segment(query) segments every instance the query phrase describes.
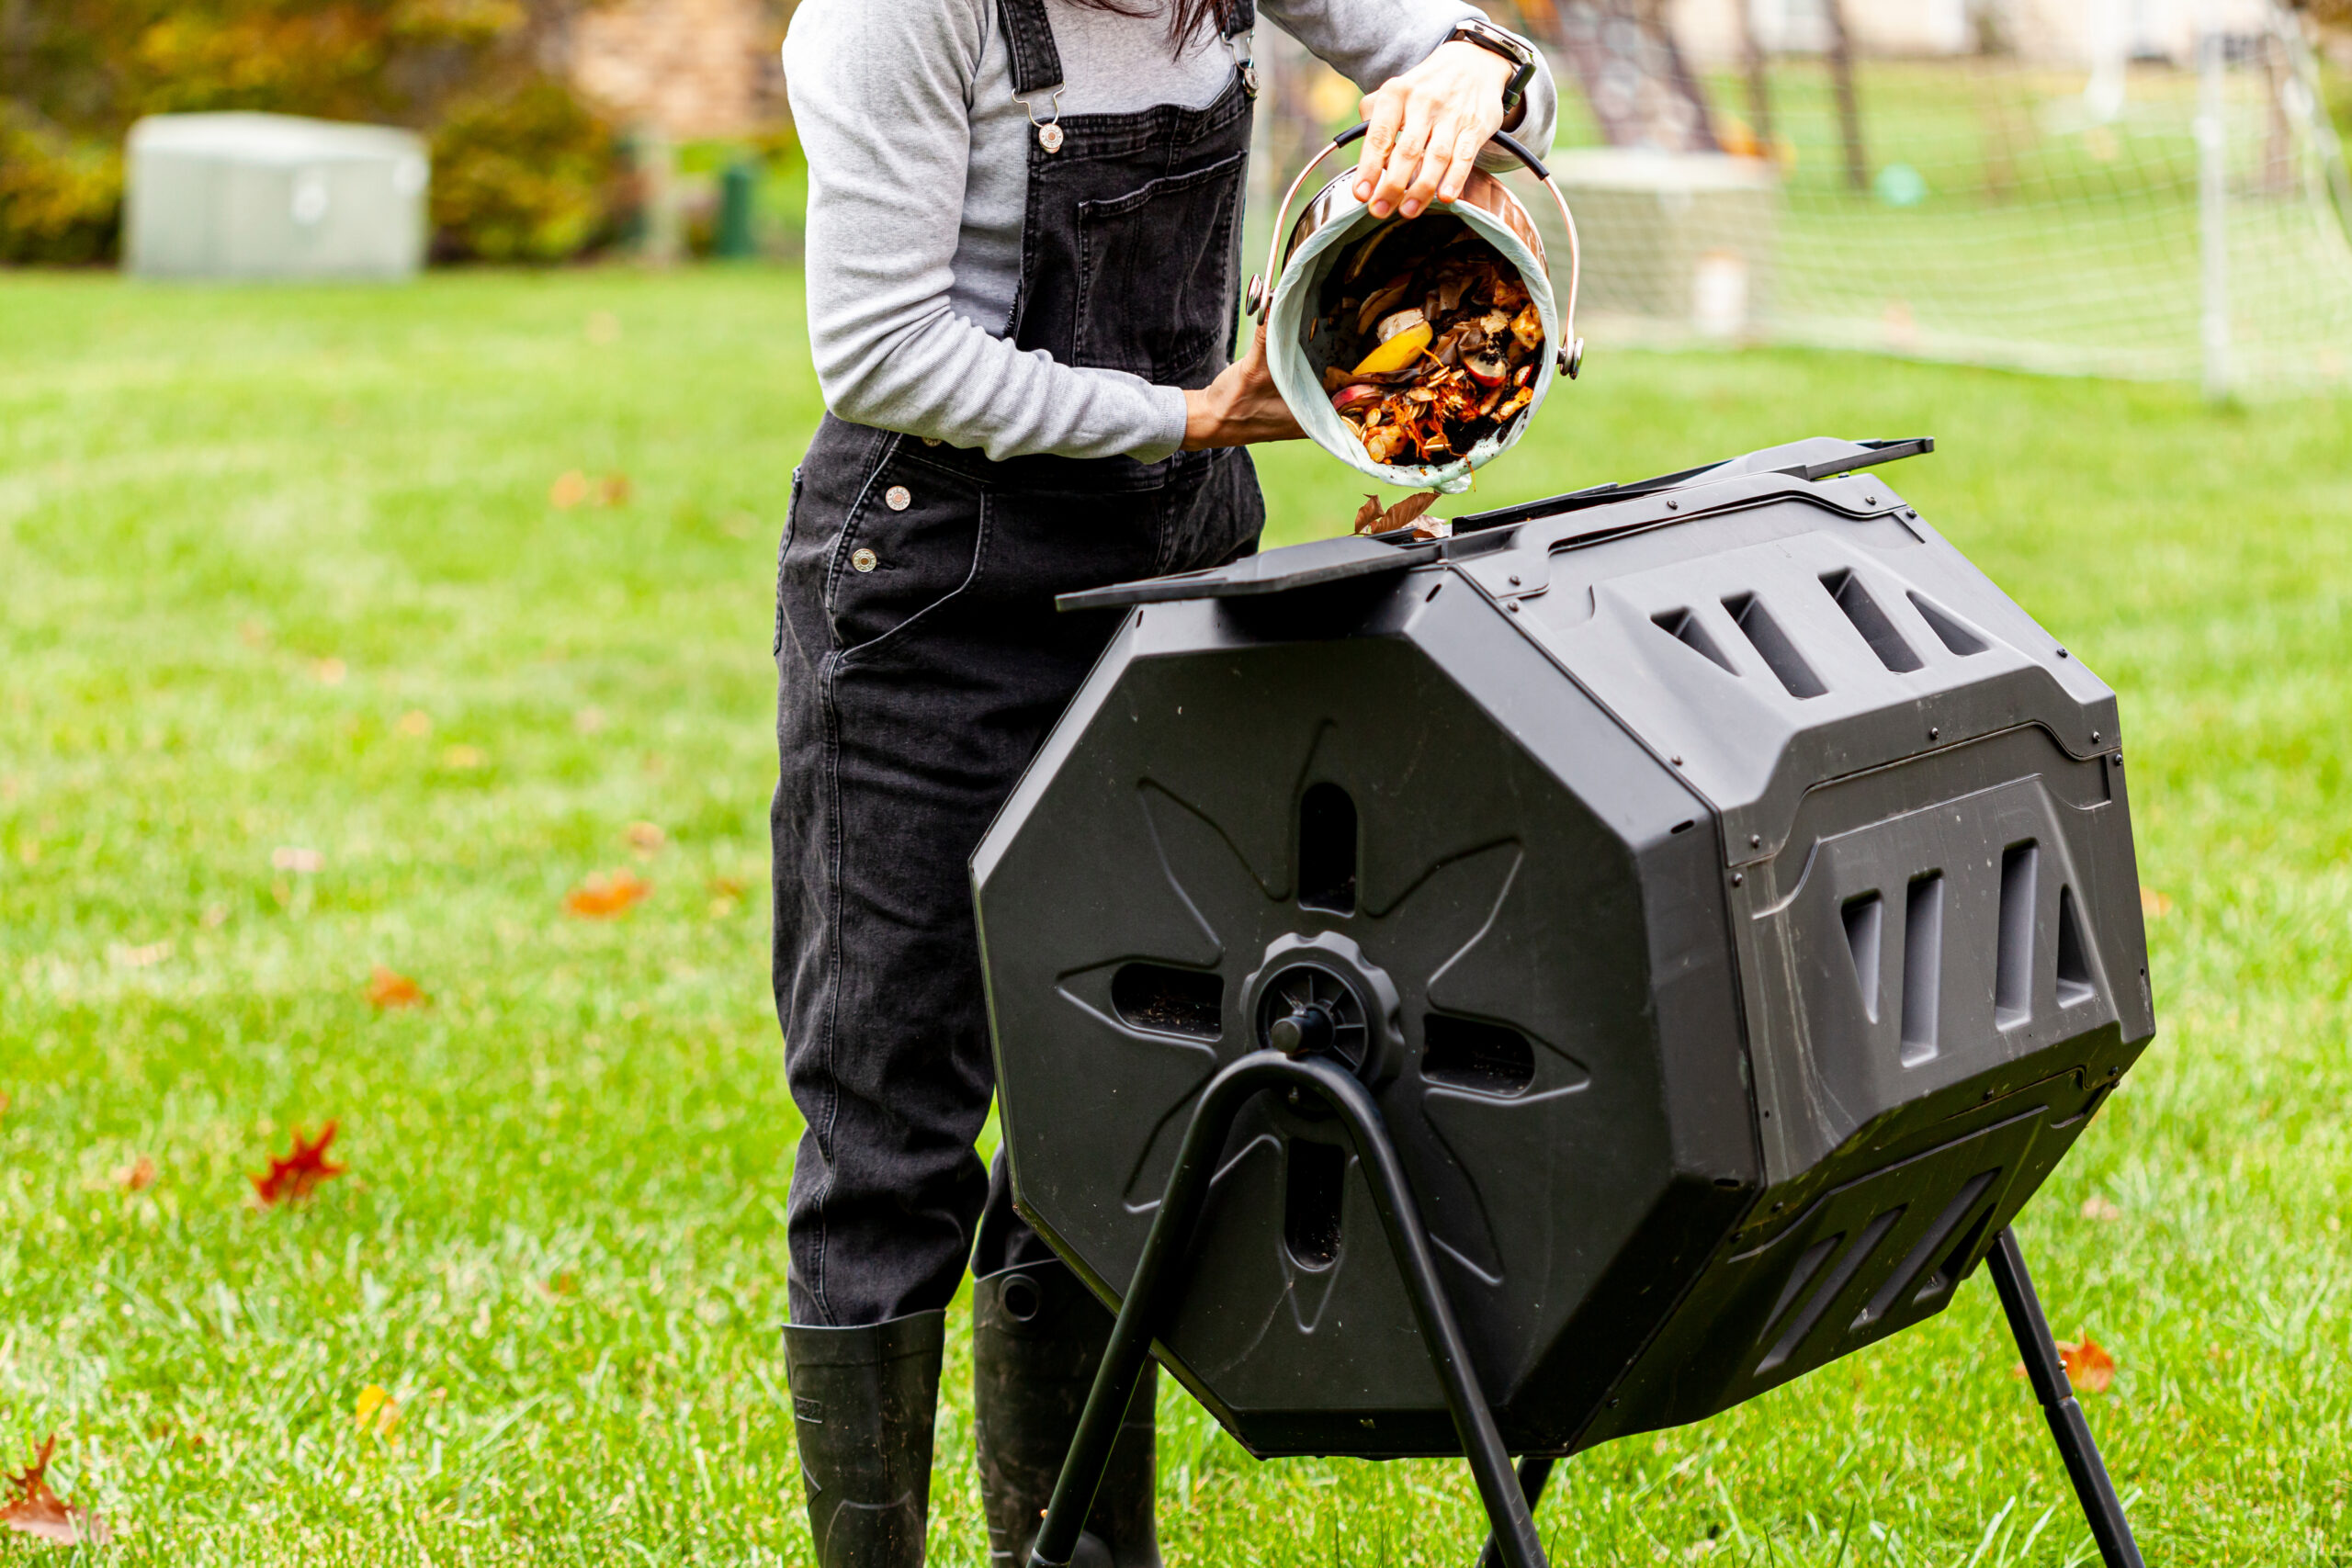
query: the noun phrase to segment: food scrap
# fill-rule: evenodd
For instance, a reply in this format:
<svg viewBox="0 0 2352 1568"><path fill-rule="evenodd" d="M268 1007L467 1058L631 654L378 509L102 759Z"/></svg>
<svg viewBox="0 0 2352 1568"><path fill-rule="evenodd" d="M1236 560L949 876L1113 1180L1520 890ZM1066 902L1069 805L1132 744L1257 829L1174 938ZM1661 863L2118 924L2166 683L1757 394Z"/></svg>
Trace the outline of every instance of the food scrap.
<svg viewBox="0 0 2352 1568"><path fill-rule="evenodd" d="M1530 405L1545 341L1539 313L1516 271L1492 244L1451 214L1432 213L1418 220L1386 224L1355 245L1324 279L1321 312L1310 329L1327 394L1374 462L1389 464L1442 460L1464 455L1480 438L1507 427Z"/></svg>

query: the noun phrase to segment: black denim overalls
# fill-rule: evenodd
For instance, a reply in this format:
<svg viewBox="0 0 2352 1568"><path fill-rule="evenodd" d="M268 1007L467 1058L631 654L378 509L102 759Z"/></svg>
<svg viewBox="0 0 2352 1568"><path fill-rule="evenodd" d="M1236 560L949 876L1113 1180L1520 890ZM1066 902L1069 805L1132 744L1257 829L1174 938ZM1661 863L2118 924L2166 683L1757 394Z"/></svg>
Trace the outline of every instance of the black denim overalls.
<svg viewBox="0 0 2352 1568"><path fill-rule="evenodd" d="M1249 458L1238 450L1182 453L1160 463L1032 456L1006 461L826 416L797 475L776 582L779 782L772 810L775 893L774 984L792 1093L807 1121L789 1194L790 1308L796 1324L853 1327L945 1306L956 1292L986 1204L984 1270L1045 1257L1041 1244L1011 1212L1001 1165L992 1184L972 1149L994 1090L967 863L985 829L1116 626L1115 614L1057 615L1057 592L1220 562L1254 548L1263 508ZM1030 139L1022 276L1008 336L1068 365L1129 370L1160 385L1204 387L1231 355L1252 89L1240 67L1210 107L1057 118ZM1045 111L1062 73L1043 0L1000 0L1018 96ZM1227 38L1251 26L1244 3Z"/></svg>

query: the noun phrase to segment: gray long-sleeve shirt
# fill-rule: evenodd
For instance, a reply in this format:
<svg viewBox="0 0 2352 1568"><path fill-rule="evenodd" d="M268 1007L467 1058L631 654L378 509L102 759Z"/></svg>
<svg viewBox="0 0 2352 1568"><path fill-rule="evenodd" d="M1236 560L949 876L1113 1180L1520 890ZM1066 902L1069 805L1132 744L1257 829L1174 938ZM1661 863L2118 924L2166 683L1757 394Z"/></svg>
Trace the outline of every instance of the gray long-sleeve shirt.
<svg viewBox="0 0 2352 1568"><path fill-rule="evenodd" d="M806 281L814 363L828 406L841 419L982 449L993 460L1034 453L1158 460L1181 446L1186 420L1182 392L1118 371L1062 365L1042 351L1021 351L1006 337L1019 278L1031 111L1013 96L1010 56L994 0L802 0L783 49L789 98L809 168ZM1231 82L1235 57L1213 28L1170 59L1162 8L1136 17L1045 0L1066 78L1058 107L1063 115L1136 112L1163 102L1204 107ZM1480 14L1465 0L1260 0L1259 10L1367 92L1428 58L1459 20ZM1555 101L1548 71L1538 70L1517 135L1542 153L1553 134ZM1037 103L1037 119L1052 118L1053 105Z"/></svg>

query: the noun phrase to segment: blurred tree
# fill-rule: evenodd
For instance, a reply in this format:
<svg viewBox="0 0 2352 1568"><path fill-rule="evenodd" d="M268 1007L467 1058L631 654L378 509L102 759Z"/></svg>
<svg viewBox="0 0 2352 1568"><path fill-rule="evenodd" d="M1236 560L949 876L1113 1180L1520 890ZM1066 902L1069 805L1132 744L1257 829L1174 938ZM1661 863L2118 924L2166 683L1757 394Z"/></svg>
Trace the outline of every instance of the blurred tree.
<svg viewBox="0 0 2352 1568"><path fill-rule="evenodd" d="M115 151L131 121L151 113L250 109L412 126L434 137L435 253L500 259L556 259L593 243L607 231L614 152L612 131L574 94L558 70L564 27L586 0L0 0L0 257L66 259L82 249L101 254L110 244L120 181ZM37 211L49 237L37 243L16 231Z"/></svg>

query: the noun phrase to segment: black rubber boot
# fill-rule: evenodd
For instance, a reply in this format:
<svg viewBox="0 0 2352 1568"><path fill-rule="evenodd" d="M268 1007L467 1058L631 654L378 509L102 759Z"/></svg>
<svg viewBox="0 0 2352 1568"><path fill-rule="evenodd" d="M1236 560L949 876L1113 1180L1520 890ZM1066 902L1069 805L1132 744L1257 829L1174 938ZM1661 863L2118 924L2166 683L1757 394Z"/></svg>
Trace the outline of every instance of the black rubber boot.
<svg viewBox="0 0 2352 1568"><path fill-rule="evenodd" d="M975 1415L982 1493L992 1568L1024 1568L1109 1339L1114 1319L1065 1265L1057 1260L1005 1269L976 1280L974 1294ZM1161 1568L1154 1514L1156 1366L1148 1361L1072 1562L1072 1568Z"/></svg>
<svg viewBox="0 0 2352 1568"><path fill-rule="evenodd" d="M944 1312L932 1310L855 1329L786 1325L784 1337L798 1454L817 1562L820 1568L920 1568L924 1557L935 1414L944 1344Z"/></svg>

